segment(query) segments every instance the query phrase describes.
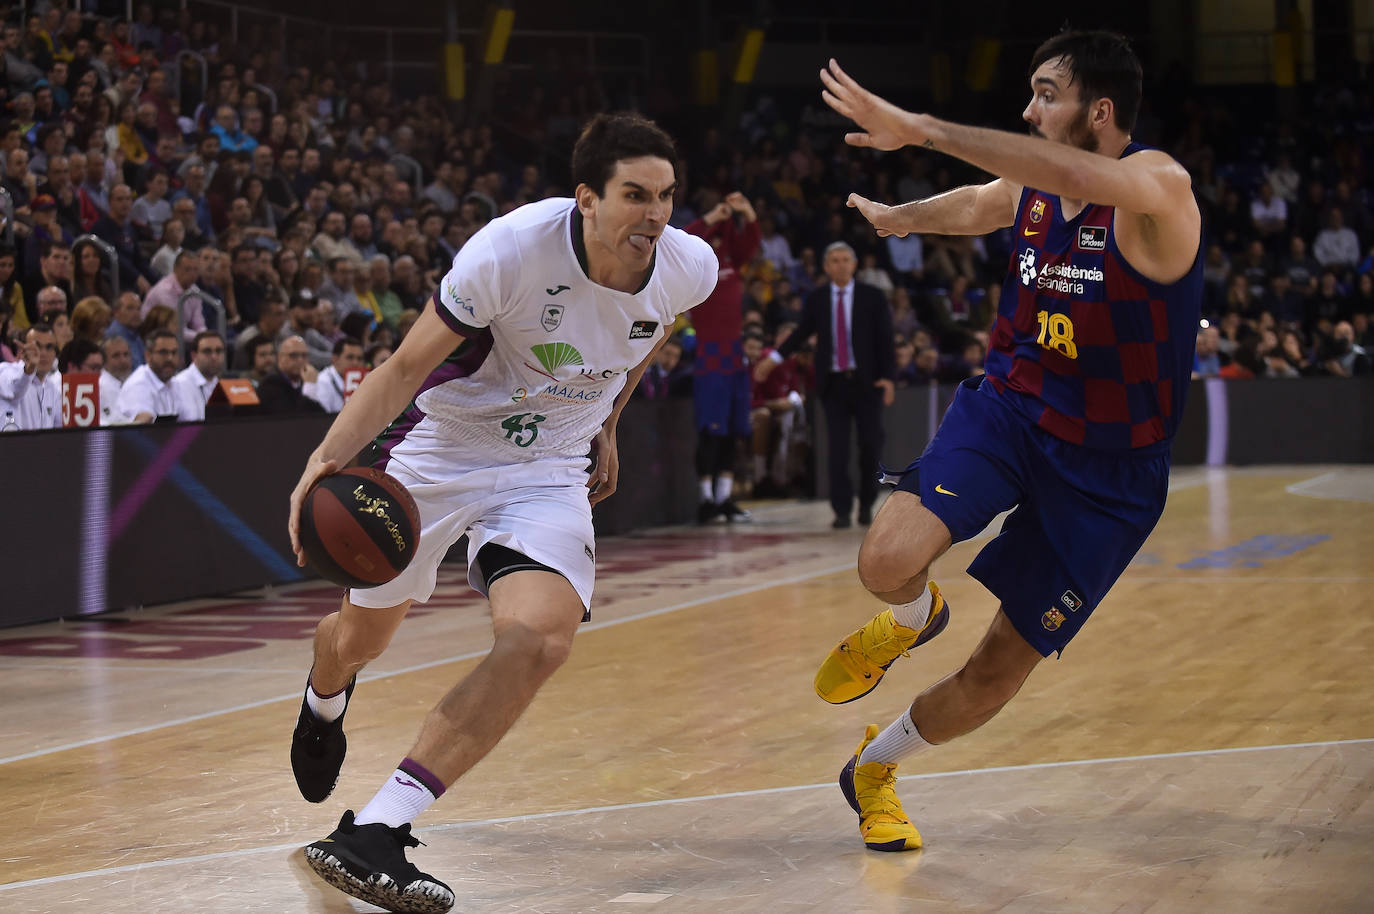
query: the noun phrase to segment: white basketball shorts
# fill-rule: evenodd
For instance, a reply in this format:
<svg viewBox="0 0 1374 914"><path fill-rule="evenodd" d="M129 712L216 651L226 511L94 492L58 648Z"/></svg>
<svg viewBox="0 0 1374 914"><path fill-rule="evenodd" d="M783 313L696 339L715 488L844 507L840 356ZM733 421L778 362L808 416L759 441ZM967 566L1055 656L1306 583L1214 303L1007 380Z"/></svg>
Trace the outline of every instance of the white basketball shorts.
<svg viewBox="0 0 1374 914"><path fill-rule="evenodd" d="M435 590L438 566L453 545L466 533L470 585L485 597L488 593L475 559L482 546L492 543L510 548L556 570L571 583L589 612L595 577L595 545L586 473L580 461L539 462L490 466L490 455L475 455L438 434L429 423L422 423L394 447L384 469L407 488L417 504L422 531L414 559L398 577L379 587L349 590L349 601L360 607L385 608L410 600L422 604Z"/></svg>

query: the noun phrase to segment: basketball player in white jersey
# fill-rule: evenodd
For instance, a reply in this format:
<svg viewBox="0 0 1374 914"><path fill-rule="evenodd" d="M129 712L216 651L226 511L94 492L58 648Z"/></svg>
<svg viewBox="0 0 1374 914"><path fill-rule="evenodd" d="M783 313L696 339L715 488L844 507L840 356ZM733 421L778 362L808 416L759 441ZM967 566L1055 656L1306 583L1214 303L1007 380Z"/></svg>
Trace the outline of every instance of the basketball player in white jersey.
<svg viewBox="0 0 1374 914"><path fill-rule="evenodd" d="M364 457L403 482L417 501L422 527L416 558L398 578L377 588L349 590L340 609L318 624L312 668L291 751L293 770L305 798L320 803L332 792L346 749L341 720L358 670L382 653L412 602L430 598L438 565L452 543L467 534L470 584L489 598L496 642L487 657L428 713L416 743L379 792L356 816L348 810L333 835L305 849L314 871L343 891L393 911L444 912L454 903L449 888L404 859L412 820L494 747L569 653L574 632L590 610L595 565L590 504L614 492L617 480L616 425L622 409L677 315L703 301L714 287L719 266L709 244L667 225L676 183L674 143L655 124L636 115L599 115L586 126L572 153L575 199L556 198L526 205L486 226L462 248L435 296L393 357L365 378L312 456L291 497L290 535L299 557L299 508L309 487L377 439ZM587 453L593 441L597 457L589 480Z"/></svg>

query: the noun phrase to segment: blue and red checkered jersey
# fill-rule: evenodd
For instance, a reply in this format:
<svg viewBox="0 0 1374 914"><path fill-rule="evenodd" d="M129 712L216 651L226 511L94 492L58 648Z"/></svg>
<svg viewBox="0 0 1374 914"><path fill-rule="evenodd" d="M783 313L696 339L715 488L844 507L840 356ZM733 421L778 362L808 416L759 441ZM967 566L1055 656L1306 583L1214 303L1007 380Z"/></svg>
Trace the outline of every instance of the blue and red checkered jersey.
<svg viewBox="0 0 1374 914"><path fill-rule="evenodd" d="M1016 213L1015 242L990 342L985 371L996 390L1039 426L1062 440L1099 450L1166 449L1180 421L1191 372L1203 287L1201 245L1190 272L1174 283L1162 284L1143 277L1125 259L1115 242L1114 207L1090 204L1072 219L1065 219L1059 197L1025 187ZM1123 151L1123 157L1148 147L1133 142Z"/></svg>

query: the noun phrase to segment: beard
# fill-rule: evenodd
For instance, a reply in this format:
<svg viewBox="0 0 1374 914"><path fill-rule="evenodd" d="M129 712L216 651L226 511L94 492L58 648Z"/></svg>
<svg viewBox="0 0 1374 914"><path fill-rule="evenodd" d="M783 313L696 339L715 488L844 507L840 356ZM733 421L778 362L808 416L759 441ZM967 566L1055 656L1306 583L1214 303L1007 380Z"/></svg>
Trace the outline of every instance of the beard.
<svg viewBox="0 0 1374 914"><path fill-rule="evenodd" d="M1063 137L1059 142L1091 152L1097 152L1100 147L1099 139L1093 132L1089 123L1089 115L1087 105L1081 107L1076 119L1069 124ZM1052 139L1043 132L1033 125L1028 125L1028 130L1031 135L1039 138Z"/></svg>

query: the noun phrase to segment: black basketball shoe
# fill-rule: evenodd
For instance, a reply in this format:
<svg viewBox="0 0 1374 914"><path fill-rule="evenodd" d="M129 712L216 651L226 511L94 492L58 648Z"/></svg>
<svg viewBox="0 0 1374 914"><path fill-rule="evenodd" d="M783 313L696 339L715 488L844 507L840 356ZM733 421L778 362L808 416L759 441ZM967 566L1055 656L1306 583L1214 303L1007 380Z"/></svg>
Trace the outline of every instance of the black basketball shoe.
<svg viewBox="0 0 1374 914"><path fill-rule="evenodd" d="M725 517L727 523L742 522L748 522L752 520L752 515L746 510L737 505L732 499L727 499L719 505L720 514Z"/></svg>
<svg viewBox="0 0 1374 914"><path fill-rule="evenodd" d="M343 720L347 710L332 722L324 722L315 715L303 697L297 724L293 733L290 756L294 777L302 795L308 802L317 803L324 801L335 787L346 753L347 743L343 728ZM346 696L350 700L356 684L356 675L346 686Z"/></svg>
<svg viewBox="0 0 1374 914"><path fill-rule="evenodd" d="M379 823L354 825L354 811L348 810L343 815L337 829L326 838L308 845L304 850L307 862L320 877L343 892L393 912L420 914L446 914L454 904L455 896L447 885L422 872L405 858L405 850L422 844L410 832L410 824L394 827Z"/></svg>

